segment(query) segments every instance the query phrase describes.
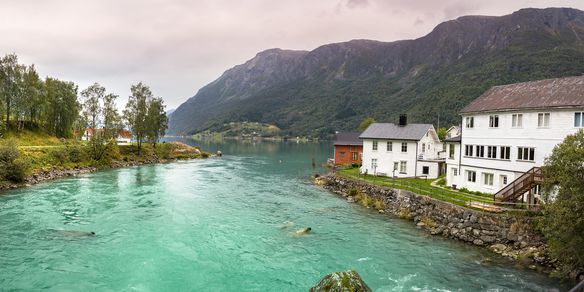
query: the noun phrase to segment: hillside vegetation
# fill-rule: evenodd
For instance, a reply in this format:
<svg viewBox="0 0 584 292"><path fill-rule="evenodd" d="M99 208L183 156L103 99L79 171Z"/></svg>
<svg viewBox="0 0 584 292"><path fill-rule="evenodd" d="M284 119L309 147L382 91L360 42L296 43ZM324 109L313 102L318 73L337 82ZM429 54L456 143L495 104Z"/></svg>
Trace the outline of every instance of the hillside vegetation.
<svg viewBox="0 0 584 292"><path fill-rule="evenodd" d="M190 134L206 130L216 131L230 122L259 122L277 126L283 135L328 137L337 130L355 130L363 119L369 116L380 122L397 120L399 114L408 113L410 122L438 123L438 117L441 125L459 123L458 111L492 86L547 78L582 75L584 68L584 11L564 8L524 9L502 17L466 16L439 24L430 34L418 39L386 43L367 40L358 40L321 46L313 51L295 51L272 49L259 53L249 61L226 71L221 77L199 90L197 94L179 107L170 117L169 132L176 134Z"/></svg>

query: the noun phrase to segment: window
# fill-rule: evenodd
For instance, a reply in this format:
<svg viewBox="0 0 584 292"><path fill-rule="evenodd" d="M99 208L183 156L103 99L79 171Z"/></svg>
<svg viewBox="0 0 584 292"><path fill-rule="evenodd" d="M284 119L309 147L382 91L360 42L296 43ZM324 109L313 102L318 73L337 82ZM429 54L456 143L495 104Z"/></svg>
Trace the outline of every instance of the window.
<svg viewBox="0 0 584 292"><path fill-rule="evenodd" d="M422 174L427 175L429 174L429 167L427 166L423 166L422 169Z"/></svg>
<svg viewBox="0 0 584 292"><path fill-rule="evenodd" d="M492 186L493 185L493 181L494 175L493 173L482 173L483 177L483 184L488 186Z"/></svg>
<svg viewBox="0 0 584 292"><path fill-rule="evenodd" d="M538 113L538 127L542 128L546 128L549 127L550 121L550 113Z"/></svg>
<svg viewBox="0 0 584 292"><path fill-rule="evenodd" d="M518 160L528 161L532 161L536 160L534 158L535 148L527 147L518 147Z"/></svg>
<svg viewBox="0 0 584 292"><path fill-rule="evenodd" d="M407 161L400 161L400 173L406 173L407 171Z"/></svg>
<svg viewBox="0 0 584 292"><path fill-rule="evenodd" d="M480 158L484 157L484 146L479 146L478 144L476 147L476 157L482 157Z"/></svg>
<svg viewBox="0 0 584 292"><path fill-rule="evenodd" d="M448 144L449 150L449 157L450 159L454 159L455 151L455 146L454 144L450 144L449 146Z"/></svg>
<svg viewBox="0 0 584 292"><path fill-rule="evenodd" d="M497 146L487 146L487 158L497 159Z"/></svg>
<svg viewBox="0 0 584 292"><path fill-rule="evenodd" d="M371 168L375 171L377 167L377 159L372 159L371 162Z"/></svg>
<svg viewBox="0 0 584 292"><path fill-rule="evenodd" d="M471 171L467 170L466 173L468 183L469 182L476 182L476 173L475 171Z"/></svg>
<svg viewBox="0 0 584 292"><path fill-rule="evenodd" d="M466 128L474 128L474 117L466 117Z"/></svg>
<svg viewBox="0 0 584 292"><path fill-rule="evenodd" d="M508 183L508 179L506 175L501 175L500 178L501 178L501 182L503 185L507 185Z"/></svg>
<svg viewBox="0 0 584 292"><path fill-rule="evenodd" d="M576 112L574 118L574 127L584 127L584 112Z"/></svg>
<svg viewBox="0 0 584 292"><path fill-rule="evenodd" d="M425 153L426 148L426 144L424 142L422 145L422 150L421 148L423 154L424 153Z"/></svg>
<svg viewBox="0 0 584 292"><path fill-rule="evenodd" d="M510 160L510 147L508 146L501 146L500 149L500 159Z"/></svg>
<svg viewBox="0 0 584 292"><path fill-rule="evenodd" d="M489 127L492 128L498 128L499 126L499 116L497 115L491 115L489 118Z"/></svg>
<svg viewBox="0 0 584 292"><path fill-rule="evenodd" d="M392 150L392 142L389 141L387 142L386 151L391 152Z"/></svg>
<svg viewBox="0 0 584 292"><path fill-rule="evenodd" d="M513 114L512 117L512 128L522 128L522 119L523 115L521 114Z"/></svg>
<svg viewBox="0 0 584 292"><path fill-rule="evenodd" d="M393 170L396 171L398 170L398 167L399 163L398 162L394 162L394 165Z"/></svg>
<svg viewBox="0 0 584 292"><path fill-rule="evenodd" d="M341 158L345 156L346 153L344 152L340 152L339 154Z"/></svg>
<svg viewBox="0 0 584 292"><path fill-rule="evenodd" d="M401 145L401 152L407 152L407 148L408 148L407 142L402 142Z"/></svg>
<svg viewBox="0 0 584 292"><path fill-rule="evenodd" d="M358 155L357 157L358 153L356 152L351 152L352 157L352 161L355 161L359 160L357 159Z"/></svg>
<svg viewBox="0 0 584 292"><path fill-rule="evenodd" d="M465 145L465 156L473 156L473 147L474 149L473 145Z"/></svg>
<svg viewBox="0 0 584 292"><path fill-rule="evenodd" d="M452 168L452 172L453 176L458 176L458 169L456 168Z"/></svg>
<svg viewBox="0 0 584 292"><path fill-rule="evenodd" d="M378 150L378 141L373 141L372 144L372 150L374 151Z"/></svg>

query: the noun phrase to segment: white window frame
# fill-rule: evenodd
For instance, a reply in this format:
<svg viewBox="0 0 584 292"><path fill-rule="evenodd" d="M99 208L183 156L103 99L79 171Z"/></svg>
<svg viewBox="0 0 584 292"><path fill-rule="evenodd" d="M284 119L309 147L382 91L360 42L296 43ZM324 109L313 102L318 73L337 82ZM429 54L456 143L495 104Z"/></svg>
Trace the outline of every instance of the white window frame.
<svg viewBox="0 0 584 292"><path fill-rule="evenodd" d="M538 113L538 128L548 128L550 127L551 117L551 113L547 112L541 112L543 113Z"/></svg>
<svg viewBox="0 0 584 292"><path fill-rule="evenodd" d="M489 128L498 128L499 126L499 116L497 115L490 115L489 118Z"/></svg>
<svg viewBox="0 0 584 292"><path fill-rule="evenodd" d="M508 183L508 176L506 175L500 175L501 183L502 185L506 186Z"/></svg>
<svg viewBox="0 0 584 292"><path fill-rule="evenodd" d="M523 147L519 146L517 151L517 161L534 162L535 160L535 147Z"/></svg>
<svg viewBox="0 0 584 292"><path fill-rule="evenodd" d="M391 141L388 141L386 147L386 151L388 152L392 152L392 150L393 146Z"/></svg>
<svg viewBox="0 0 584 292"><path fill-rule="evenodd" d="M492 173L482 173L483 179L483 184L487 186L493 186L494 178L494 174Z"/></svg>
<svg viewBox="0 0 584 292"><path fill-rule="evenodd" d="M403 174L406 174L407 172L407 161L400 161L400 167L399 172Z"/></svg>
<svg viewBox="0 0 584 292"><path fill-rule="evenodd" d="M475 183L476 181L476 171L466 170L466 176L467 182Z"/></svg>
<svg viewBox="0 0 584 292"><path fill-rule="evenodd" d="M453 176L458 176L458 169L456 168L452 168L451 167Z"/></svg>
<svg viewBox="0 0 584 292"><path fill-rule="evenodd" d="M455 145L453 144L449 144L448 147L449 155L449 159L454 159L455 155Z"/></svg>
<svg viewBox="0 0 584 292"><path fill-rule="evenodd" d="M500 146L499 148L500 154L499 159L504 160L510 160L511 154L510 156L511 148L510 146Z"/></svg>
<svg viewBox="0 0 584 292"><path fill-rule="evenodd" d="M378 141L374 140L372 142L372 151L377 151L378 149Z"/></svg>
<svg viewBox="0 0 584 292"><path fill-rule="evenodd" d="M408 151L408 143L406 142L402 142L401 145L401 152L403 153L407 153ZM405 152L404 150L405 148Z"/></svg>
<svg viewBox="0 0 584 292"><path fill-rule="evenodd" d="M467 117L465 118L466 124L465 122L466 128L474 128L474 117Z"/></svg>
<svg viewBox="0 0 584 292"><path fill-rule="evenodd" d="M497 157L497 146L487 146L487 158L494 159L498 158Z"/></svg>
<svg viewBox="0 0 584 292"><path fill-rule="evenodd" d="M374 172L376 172L378 164L376 163L378 162L377 158L372 158L371 161L371 167Z"/></svg>
<svg viewBox="0 0 584 292"><path fill-rule="evenodd" d="M575 112L574 117L574 127L577 128L583 128L584 126L584 112ZM578 116L578 121L577 119Z"/></svg>
<svg viewBox="0 0 584 292"><path fill-rule="evenodd" d="M523 114L512 114L512 128L522 128L522 126Z"/></svg>

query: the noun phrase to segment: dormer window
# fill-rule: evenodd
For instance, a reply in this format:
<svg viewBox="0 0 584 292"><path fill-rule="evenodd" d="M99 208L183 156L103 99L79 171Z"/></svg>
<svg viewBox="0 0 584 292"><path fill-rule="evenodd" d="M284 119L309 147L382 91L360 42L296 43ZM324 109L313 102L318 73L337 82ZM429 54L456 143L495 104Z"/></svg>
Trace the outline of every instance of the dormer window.
<svg viewBox="0 0 584 292"><path fill-rule="evenodd" d="M489 118L489 127L492 128L498 128L499 126L499 116L497 115L491 115Z"/></svg>

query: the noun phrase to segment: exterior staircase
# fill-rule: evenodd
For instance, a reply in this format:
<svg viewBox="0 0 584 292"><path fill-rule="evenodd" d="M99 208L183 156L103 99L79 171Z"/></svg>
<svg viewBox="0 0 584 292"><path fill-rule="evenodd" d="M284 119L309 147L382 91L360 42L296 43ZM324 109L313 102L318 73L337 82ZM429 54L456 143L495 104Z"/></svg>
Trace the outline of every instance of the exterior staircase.
<svg viewBox="0 0 584 292"><path fill-rule="evenodd" d="M537 167L533 167L528 171L523 174L512 182L500 190L494 195L494 199L495 203L501 203L514 202L518 201L521 197L527 193L531 196L533 195L532 190L536 185L541 185L543 178L541 168ZM531 197L529 197L529 202L531 202Z"/></svg>

